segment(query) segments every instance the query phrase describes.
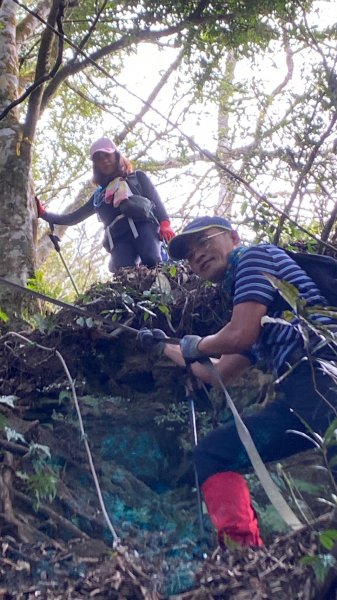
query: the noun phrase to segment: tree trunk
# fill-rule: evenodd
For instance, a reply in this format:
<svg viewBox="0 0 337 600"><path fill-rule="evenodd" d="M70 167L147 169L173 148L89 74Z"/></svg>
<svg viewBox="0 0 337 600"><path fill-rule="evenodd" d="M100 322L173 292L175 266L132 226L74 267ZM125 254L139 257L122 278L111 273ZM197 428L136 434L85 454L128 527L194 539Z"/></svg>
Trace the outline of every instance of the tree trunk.
<svg viewBox="0 0 337 600"><path fill-rule="evenodd" d="M0 242L0 275L20 284L25 285L27 278L33 274L34 264L34 240L36 236L36 221L33 191L30 175L31 159L31 142L22 139L22 128L20 124L17 108L12 108L0 122L0 184L2 192L2 200L0 204L1 233ZM16 5L10 0L4 0L1 7L0 18L3 27L0 31L0 53L1 57L0 70L0 112L7 108L9 104L17 99L19 82L18 77L18 58L16 44ZM22 308L21 298L14 296L6 287L0 287L0 307L10 316L19 314Z"/></svg>

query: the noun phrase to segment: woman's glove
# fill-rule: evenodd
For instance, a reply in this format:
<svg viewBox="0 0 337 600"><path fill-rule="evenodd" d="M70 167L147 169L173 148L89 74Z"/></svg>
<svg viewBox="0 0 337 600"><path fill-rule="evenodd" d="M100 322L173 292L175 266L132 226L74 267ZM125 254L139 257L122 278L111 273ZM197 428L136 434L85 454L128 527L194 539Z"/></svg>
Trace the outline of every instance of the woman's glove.
<svg viewBox="0 0 337 600"><path fill-rule="evenodd" d="M207 356L198 350L198 345L202 337L195 335L185 335L180 341L180 346L181 352L186 364L190 364L197 361L203 361L207 360Z"/></svg>
<svg viewBox="0 0 337 600"><path fill-rule="evenodd" d="M153 329L143 328L139 330L136 340L137 339L144 351L150 352L158 356L162 354L166 344L163 340L168 337L162 330L158 329Z"/></svg>
<svg viewBox="0 0 337 600"><path fill-rule="evenodd" d="M37 209L37 213L39 218L44 216L43 215L46 213L46 210L44 206L40 201L37 196L35 196L35 200Z"/></svg>
<svg viewBox="0 0 337 600"><path fill-rule="evenodd" d="M175 238L175 234L171 227L170 222L169 220L165 220L160 223L159 231L159 235L161 240L165 240L166 242L170 241L174 236Z"/></svg>

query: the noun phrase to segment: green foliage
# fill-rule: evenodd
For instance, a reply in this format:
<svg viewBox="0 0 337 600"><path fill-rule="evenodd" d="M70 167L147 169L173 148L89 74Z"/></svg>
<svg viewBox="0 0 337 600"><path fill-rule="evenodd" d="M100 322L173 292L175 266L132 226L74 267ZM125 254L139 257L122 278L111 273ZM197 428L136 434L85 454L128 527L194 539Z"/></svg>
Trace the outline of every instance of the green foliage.
<svg viewBox="0 0 337 600"><path fill-rule="evenodd" d="M31 320L34 326L43 334L48 334L52 332L55 328L55 321L53 316L48 314L44 315L39 313L36 313L32 315ZM47 307L51 306L49 303Z"/></svg>
<svg viewBox="0 0 337 600"><path fill-rule="evenodd" d="M56 284L55 286L51 286L46 279L42 270L37 270L34 277L27 279L27 287L32 290L39 293L52 297L58 298L60 294L61 290L60 284ZM42 313L46 312L47 310L52 312L55 311L55 306L52 304L41 300L41 305ZM37 318L37 324L39 321ZM42 325L42 322L39 323Z"/></svg>
<svg viewBox="0 0 337 600"><path fill-rule="evenodd" d="M0 404L3 404L8 406L12 408L14 408L15 402L18 398L17 396L13 395L9 395L7 396L0 396Z"/></svg>
<svg viewBox="0 0 337 600"><path fill-rule="evenodd" d="M315 573L316 577L319 582L324 582L325 579L330 569L332 568L336 569L337 565L337 562L334 556L330 554L319 554L315 556L306 556L300 559L300 563L304 565L310 565L313 569Z"/></svg>
<svg viewBox="0 0 337 600"><path fill-rule="evenodd" d="M171 288L169 281L163 272L158 271L154 282L149 290L144 290L142 295L146 299L137 302L137 306L144 310L144 322L151 316L156 316L154 310L158 310L163 314L164 314L170 327L171 317L171 307L173 299ZM173 271L175 277L176 271L176 267Z"/></svg>
<svg viewBox="0 0 337 600"><path fill-rule="evenodd" d="M330 446L337 445L337 418L335 418L330 424L326 431L324 436L324 440L327 446Z"/></svg>
<svg viewBox="0 0 337 600"><path fill-rule="evenodd" d="M179 440L179 446L186 452L190 452L192 448L192 440L190 428L190 407L187 401L186 402L176 403L171 403L164 414L155 417L154 420L157 425L164 428L167 431L175 432ZM202 437L208 433L212 429L211 420L211 415L204 411L197 411L197 428L200 436Z"/></svg>
<svg viewBox="0 0 337 600"><path fill-rule="evenodd" d="M318 359L318 361L323 372L331 378L335 383L337 386L337 369L334 363L323 359ZM337 427L336 423L334 427Z"/></svg>
<svg viewBox="0 0 337 600"><path fill-rule="evenodd" d="M286 281L280 280L272 275L264 272L264 275L268 281L272 284L273 287L279 291L281 295L291 307L295 314L304 309L306 303L301 297L297 288L293 285Z"/></svg>
<svg viewBox="0 0 337 600"><path fill-rule="evenodd" d="M113 287L113 291L115 306L108 310L102 310L101 315L106 316L111 315L112 322L124 322L127 324L129 318L135 317L141 321L145 322L151 318L157 318L158 313L164 314L169 328L174 331L171 322L171 312L174 302L174 298L169 280L165 273L167 271L164 264L163 272L157 268L155 279L151 284L152 278L149 282L148 289L143 289L144 285L140 284L140 290L137 285L132 287L123 283ZM174 272L176 274L176 266Z"/></svg>
<svg viewBox="0 0 337 600"><path fill-rule="evenodd" d="M28 476L27 483L28 489L30 493L34 498L34 502L35 510L39 510L38 509L42 501L46 501L50 503L55 499L57 489L56 486L57 482L57 478L55 474L50 472L42 469L37 472L33 474Z"/></svg>
<svg viewBox="0 0 337 600"><path fill-rule="evenodd" d="M199 116L198 103L208 105L204 97L212 99L211 114L216 103L225 96L229 107L227 113L236 126L227 134L228 150L234 149L234 158L229 157L227 164L233 161L240 169L240 174L252 182L259 173L265 190L270 186L265 180L266 174L271 180L280 162L284 167L280 181L294 183L313 147L322 138L329 114L336 101L329 64L335 65L332 49L326 44L322 51L312 43L312 32L308 32L303 17L310 8L311 2L301 5L285 0L274 2L269 0L245 1L234 0L197 3L193 0L165 3L153 0L102 3L101 7L93 0L85 0L65 6L64 25L65 33L89 58L83 56L81 51L66 46L62 64L55 78L44 87L37 140L30 140L34 145L34 180L37 191L43 199L67 202L84 176L92 172L87 150L97 131L108 133L136 162L163 169L163 156L170 156L170 147L180 160L190 161L189 141L164 120L167 114L179 125L191 117L199 124L207 119L207 112ZM277 94L259 82L257 76L249 81L235 81L235 72L223 82L223 60L229 51L236 60L247 57L253 66L264 55L275 51L272 40L280 42L275 52L289 48L288 61L308 44L316 56L303 92L296 89L292 96L284 83L284 111L279 110ZM157 92L151 96L149 88L140 93L133 84L135 69L128 65L141 44L151 44L162 52L165 46L172 57L182 48L184 55L174 74L175 80L168 94L166 88L159 100L164 106L164 118L148 110L149 106L144 103L141 118L142 101L133 97L135 93L148 98L157 98ZM20 41L18 66L23 85L31 83L35 73L41 25L37 24L39 28ZM329 169L326 160L319 161L311 187L321 197L330 197L324 186L326 178L332 183L336 170L331 168L334 152L329 152ZM257 225L261 236L270 237L278 224L278 215L269 218L266 211ZM240 190L242 199L241 214L251 223L254 211L259 212L255 201ZM186 218L190 210L199 207L198 203L187 206L184 201L171 213ZM315 31L318 41L326 41L334 32ZM158 79L162 76L166 64L164 60L158 67ZM214 168L209 181L219 180ZM225 201L223 205L215 206L218 210L231 205ZM139 70L149 71L144 60ZM250 73L252 69L244 67L237 70ZM246 146L242 153L240 147L242 139ZM168 190L173 202L175 193ZM322 205L318 214L325 214ZM56 210L65 208L58 203Z"/></svg>
<svg viewBox="0 0 337 600"><path fill-rule="evenodd" d="M77 235L80 239L68 241L62 240L61 247L62 256L76 284L77 288L81 294L83 293L102 276L102 268L107 256L103 250L97 248L96 235L91 240L88 237L83 223L78 229ZM38 283L44 288L50 292L47 295L62 299L68 302L74 302L77 298L76 293L59 255L56 251L52 250L48 256L47 261L38 269Z"/></svg>
<svg viewBox="0 0 337 600"><path fill-rule="evenodd" d="M31 443L29 446L29 456L31 457L33 465L35 469L39 469L44 466L47 459L51 460L51 456L49 447L47 446L36 443Z"/></svg>
<svg viewBox="0 0 337 600"><path fill-rule="evenodd" d="M316 498L318 494L321 490L321 486L306 480L291 477L291 481L299 492L304 492Z"/></svg>
<svg viewBox="0 0 337 600"><path fill-rule="evenodd" d="M337 541L337 530L333 529L327 529L329 530L325 530L319 534L319 540L321 544L325 549L329 551L332 550Z"/></svg>
<svg viewBox="0 0 337 600"><path fill-rule="evenodd" d="M321 370L337 385L337 371L335 361L315 357L315 351L324 346L337 358L337 342L335 334L327 325L323 325L314 320L313 315L322 315L336 318L336 312L328 307L318 306L308 307L305 301L300 295L298 290L293 286L265 273L266 277L293 309L282 314L284 318L277 318L264 317L261 322L266 323L276 322L281 325L295 327L302 337L308 360L319 364ZM337 457L335 452L333 458L328 458L330 449L337 447L337 417L333 419L323 436L314 431L301 417L297 415L305 427L307 432L294 432L310 441L321 454L325 465L330 472L331 481L334 482L333 470L337 464ZM321 543L327 548L334 540L330 531L322 538ZM318 340L315 347L311 347L310 334L315 334ZM328 500L320 500L335 507L335 497L333 503ZM331 410L331 403L326 400ZM321 395L324 402L325 398Z"/></svg>
<svg viewBox="0 0 337 600"><path fill-rule="evenodd" d="M62 390L59 394L59 402L60 404L64 402L64 401L68 402L68 401L72 400L72 395L71 391L66 390Z"/></svg>
<svg viewBox="0 0 337 600"><path fill-rule="evenodd" d="M330 331L329 326L317 322L314 318L315 315L321 315L329 317L336 318L337 314L335 310L329 307L319 306L307 306L307 302L301 296L296 287L265 272L265 276L291 307L292 311L283 311L283 318L274 318L266 316L262 319L261 323L278 323L285 326L295 326L297 330L302 336L305 348L309 354L310 359L313 352L324 345L328 346L337 356L337 342L333 331ZM335 380L337 379L337 371L335 366L332 362L321 359L317 359L321 364L323 370ZM317 347L313 349L309 352L309 336L313 333L323 341L317 343ZM297 323L293 325L294 314L297 318Z"/></svg>
<svg viewBox="0 0 337 600"><path fill-rule="evenodd" d="M2 321L6 323L7 321L8 323L9 318L5 311L3 311L0 307L0 321Z"/></svg>
<svg viewBox="0 0 337 600"><path fill-rule="evenodd" d="M263 536L265 531L267 536L278 535L284 533L284 534L288 531L288 527L273 506L270 504L263 506L255 502L254 506L257 512L261 526L261 534L263 538Z"/></svg>
<svg viewBox="0 0 337 600"><path fill-rule="evenodd" d="M27 443L23 435L15 430L9 427L5 426L5 430L6 436L8 441L19 442L25 444Z"/></svg>
<svg viewBox="0 0 337 600"><path fill-rule="evenodd" d="M59 299L61 298L65 301L72 301L74 296L68 297L63 294L63 280L65 279L59 276L54 280L50 271L49 274L44 268L36 271L34 277L28 279L27 284L28 288L34 291L53 298ZM55 321L53 316L57 308L53 303L39 299L39 306L40 312L35 313L27 318L32 326L37 328L42 333L49 334L55 329Z"/></svg>
<svg viewBox="0 0 337 600"><path fill-rule="evenodd" d="M94 322L92 317L83 318L85 317L80 317L76 319L76 323L81 327L83 327L85 326L92 329Z"/></svg>
<svg viewBox="0 0 337 600"><path fill-rule="evenodd" d="M28 450L28 455L30 459L33 472L17 472L17 475L26 483L29 494L33 497L35 510L37 511L42 501L52 502L56 496L57 486L57 473L50 467L51 457L49 446L42 445L37 443L30 443Z"/></svg>
<svg viewBox="0 0 337 600"><path fill-rule="evenodd" d="M170 309L169 305L170 301L169 297L165 294L161 294L160 291L156 291L155 289L145 290L143 293L144 300L137 302L137 306L145 311L144 318L144 322L151 316L155 317L157 313L153 312L156 308L157 309L170 319L171 315Z"/></svg>
<svg viewBox="0 0 337 600"><path fill-rule="evenodd" d="M193 80L193 86L198 94L214 80L217 85L225 50L234 48L240 57L251 52L253 56L259 47L264 47L270 39L280 36L278 30L267 17L281 18L283 22L292 23L296 7L285 0L276 4L265 0L257 2L205 2L201 8L194 1L165 3L154 1L135 2L112 3L107 3L99 14L98 22L86 38L88 31L98 14L97 4L91 0L86 0L65 9L65 35L70 37L73 43L81 44L86 37L84 52L111 74L111 78L89 63L84 74L81 68L82 56L74 54L61 68L57 78L62 83L55 94L55 80L45 89L44 102L49 103L49 109L40 128L36 148L36 160L34 166L34 179L44 199L51 199L57 190L64 199L71 192L73 180L77 179L89 169L88 148L96 131L102 127L102 116L110 116L109 130L111 136L118 139L121 122L125 125L129 119L130 109L123 90L116 85L129 56L136 54L139 43L157 44L170 33L171 45L185 50L183 69ZM122 139L122 150L137 157L137 148L143 148L144 135L139 135L138 127L133 126L126 140ZM30 40L21 45L22 59L20 63L21 72L32 75L35 71L35 53L31 53ZM67 77L70 63L72 75ZM131 104L134 100L127 94Z"/></svg>
<svg viewBox="0 0 337 600"><path fill-rule="evenodd" d="M169 431L174 431L177 426L181 425L185 426L188 419L188 405L185 403L181 403L177 404L172 402L169 406L165 414L155 417L154 420L157 425L165 425L165 428Z"/></svg>

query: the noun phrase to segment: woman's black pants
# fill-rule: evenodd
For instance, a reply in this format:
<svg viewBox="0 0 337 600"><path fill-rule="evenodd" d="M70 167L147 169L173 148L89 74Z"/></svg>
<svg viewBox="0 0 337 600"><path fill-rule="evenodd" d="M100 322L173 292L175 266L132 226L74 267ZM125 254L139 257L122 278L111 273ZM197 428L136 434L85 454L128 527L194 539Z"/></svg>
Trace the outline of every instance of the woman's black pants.
<svg viewBox="0 0 337 600"><path fill-rule="evenodd" d="M161 262L161 245L158 234L158 226L156 223L147 221L148 222L136 222L138 237L135 238L131 230L126 231L124 235L119 237L114 240L114 246L111 252L111 258L109 262L109 270L114 273L118 268L125 267L134 266L140 263L148 267L152 267Z"/></svg>

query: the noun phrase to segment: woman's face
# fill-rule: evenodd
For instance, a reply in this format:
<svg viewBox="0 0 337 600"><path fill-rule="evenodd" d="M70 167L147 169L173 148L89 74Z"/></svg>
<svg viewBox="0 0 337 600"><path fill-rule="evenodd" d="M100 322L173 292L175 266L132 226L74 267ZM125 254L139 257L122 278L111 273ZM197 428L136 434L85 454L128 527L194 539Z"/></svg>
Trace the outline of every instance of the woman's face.
<svg viewBox="0 0 337 600"><path fill-rule="evenodd" d="M102 174L107 176L112 175L117 171L118 165L118 156L116 152L110 153L100 151L95 153L93 159L94 163L97 168Z"/></svg>

